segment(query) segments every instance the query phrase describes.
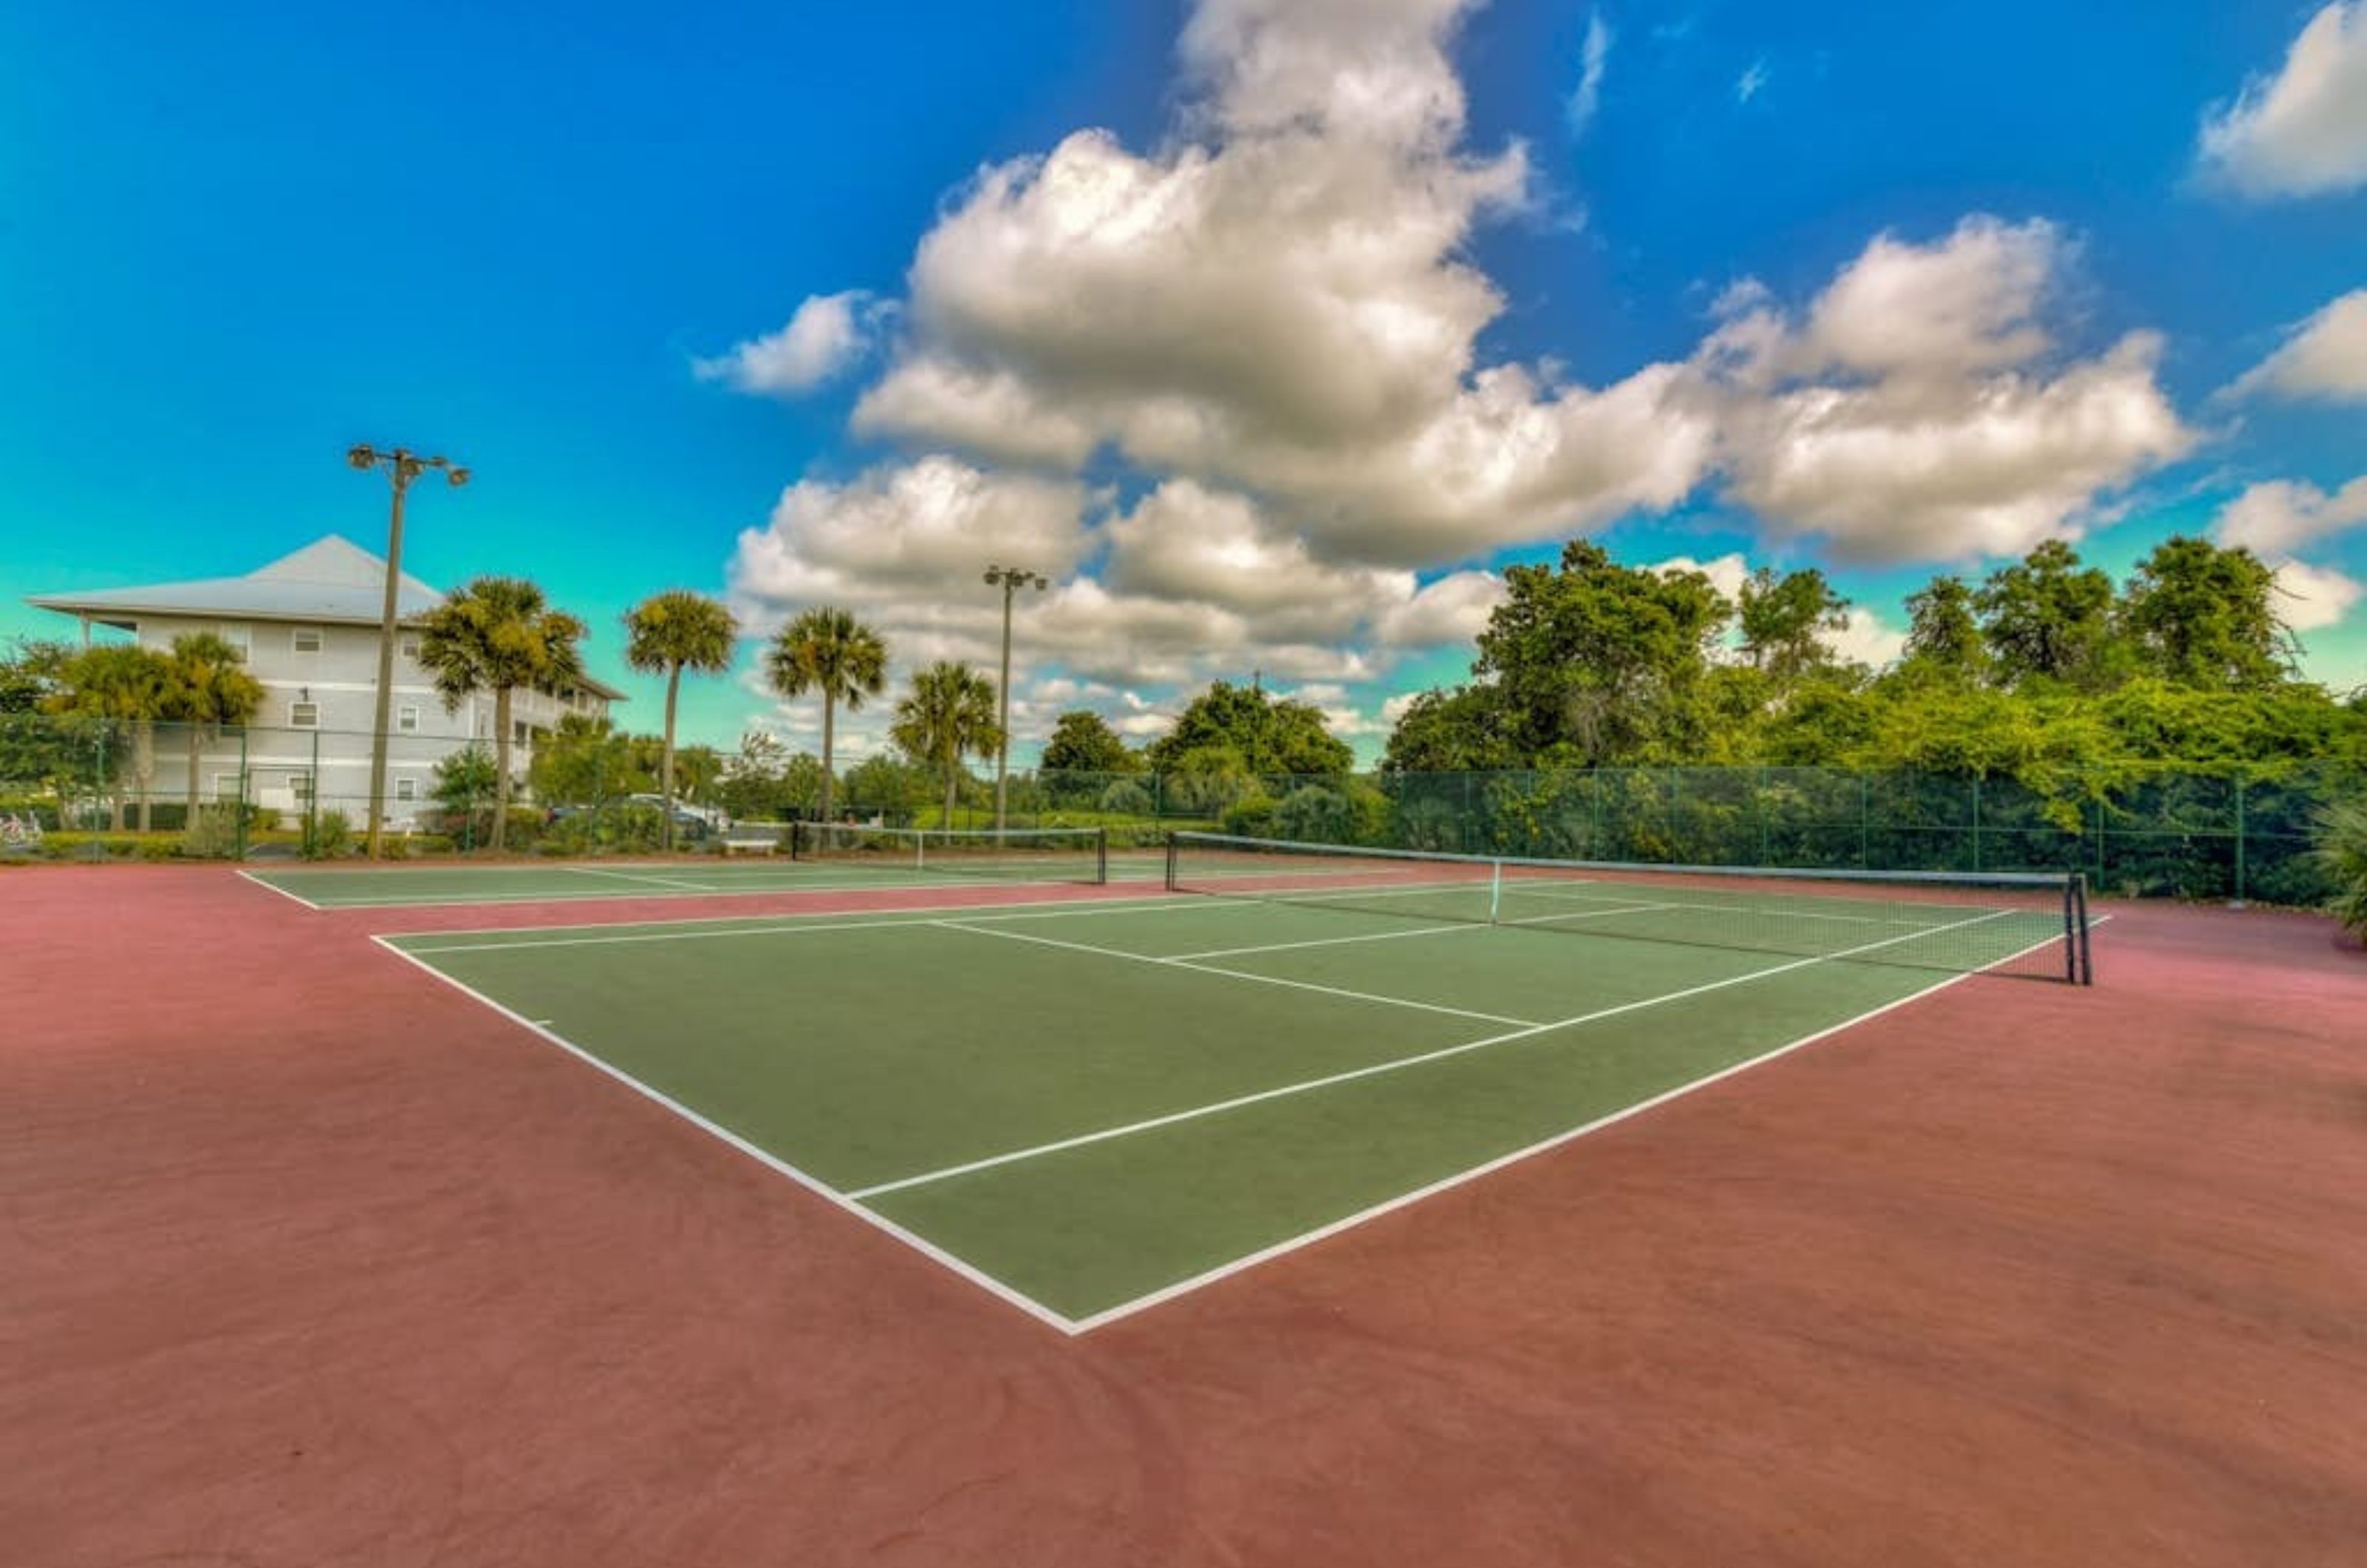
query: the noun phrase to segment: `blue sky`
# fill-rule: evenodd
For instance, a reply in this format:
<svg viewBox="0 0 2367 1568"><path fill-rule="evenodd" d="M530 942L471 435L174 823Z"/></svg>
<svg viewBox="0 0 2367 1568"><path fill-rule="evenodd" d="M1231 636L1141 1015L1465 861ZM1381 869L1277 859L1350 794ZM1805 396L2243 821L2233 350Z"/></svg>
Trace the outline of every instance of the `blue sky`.
<svg viewBox="0 0 2367 1568"><path fill-rule="evenodd" d="M341 461L354 440L448 450L478 479L414 506L405 565L447 587L483 570L528 574L592 625L592 667L636 693L627 722L655 726L655 686L623 677L619 615L663 586L723 593L759 635L808 603L847 603L886 630L901 670L939 656L991 663L1000 601L979 579L989 558L1036 567L1061 585L1021 606L1014 752L1026 757L1062 707L1093 706L1143 737L1210 677L1261 678L1319 703L1369 756L1403 693L1461 675L1501 568L1590 533L1630 561L1825 567L1861 609L1848 645L1876 659L1896 646L1904 596L1940 569L1976 572L2054 536L2119 572L2171 532L2210 532L2281 564L2312 675L2346 689L2367 675L2367 4L1546 5L1520 0L625 6L186 7L38 0L0 22L0 636L68 631L23 594L243 571L328 531L382 543L385 490ZM725 744L753 723L810 746L816 716L758 691L751 639L735 675L685 690L685 734Z"/></svg>

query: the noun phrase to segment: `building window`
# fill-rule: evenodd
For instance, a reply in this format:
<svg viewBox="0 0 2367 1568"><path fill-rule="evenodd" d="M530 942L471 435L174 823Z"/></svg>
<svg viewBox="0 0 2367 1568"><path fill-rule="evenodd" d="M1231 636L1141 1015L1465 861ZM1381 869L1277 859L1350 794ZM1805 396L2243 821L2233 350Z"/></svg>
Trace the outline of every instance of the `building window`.
<svg viewBox="0 0 2367 1568"><path fill-rule="evenodd" d="M323 632L320 626L297 626L292 629L291 637L292 650L297 653L317 653L323 650Z"/></svg>
<svg viewBox="0 0 2367 1568"><path fill-rule="evenodd" d="M320 721L320 707L317 702L299 701L291 703L289 710L289 724L291 728L317 728Z"/></svg>
<svg viewBox="0 0 2367 1568"><path fill-rule="evenodd" d="M402 733L411 734L418 732L420 721L420 708L415 705L403 705L397 709L397 729Z"/></svg>
<svg viewBox="0 0 2367 1568"><path fill-rule="evenodd" d="M524 747L531 745L531 732L529 723L522 720L513 720L512 745Z"/></svg>
<svg viewBox="0 0 2367 1568"><path fill-rule="evenodd" d="M418 781L415 777L402 776L395 779L395 799L399 802L415 802L418 798Z"/></svg>
<svg viewBox="0 0 2367 1568"><path fill-rule="evenodd" d="M223 624L215 628L221 639L238 650L242 656L251 656L251 629L246 624Z"/></svg>
<svg viewBox="0 0 2367 1568"><path fill-rule="evenodd" d="M398 648L401 657L406 660L416 660L420 652L420 639L416 634L405 634L399 638Z"/></svg>
<svg viewBox="0 0 2367 1568"><path fill-rule="evenodd" d="M289 794L298 801L309 801L312 794L312 778L309 772L293 772L288 775Z"/></svg>
<svg viewBox="0 0 2367 1568"><path fill-rule="evenodd" d="M218 773L212 775L212 799L218 802L238 800L241 796L242 781L241 775L235 773Z"/></svg>

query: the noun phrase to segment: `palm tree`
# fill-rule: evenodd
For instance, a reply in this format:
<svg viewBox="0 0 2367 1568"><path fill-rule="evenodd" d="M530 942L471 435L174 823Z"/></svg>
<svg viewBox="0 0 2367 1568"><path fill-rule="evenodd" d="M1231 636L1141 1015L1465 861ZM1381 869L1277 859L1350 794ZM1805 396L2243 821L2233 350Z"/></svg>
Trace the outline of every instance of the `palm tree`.
<svg viewBox="0 0 2367 1568"><path fill-rule="evenodd" d="M187 826L195 827L198 815L201 746L216 738L223 726L246 724L260 708L266 695L264 686L243 668L243 652L215 633L200 632L176 637L169 657L169 682L162 716L185 726L187 746Z"/></svg>
<svg viewBox="0 0 2367 1568"><path fill-rule="evenodd" d="M832 801L832 761L835 707L843 701L850 712L859 710L864 697L879 695L885 689L886 644L877 632L860 623L847 610L824 606L806 611L783 630L768 656L766 674L774 690L787 699L819 691L823 704L821 819L830 819Z"/></svg>
<svg viewBox="0 0 2367 1568"><path fill-rule="evenodd" d="M150 824L148 790L154 768L153 722L164 713L171 683L171 663L163 653L132 644L111 644L85 649L65 665L62 673L64 688L43 704L47 711L128 723L131 728L133 772L139 796L139 830L146 832ZM124 812L119 794L111 799L112 828L122 830Z"/></svg>
<svg viewBox="0 0 2367 1568"><path fill-rule="evenodd" d="M942 826L951 827L962 755L992 756L1002 739L996 715L996 686L982 674L960 663L940 661L914 675L912 694L899 702L889 737L913 759L935 763L942 772L945 788Z"/></svg>
<svg viewBox="0 0 2367 1568"><path fill-rule="evenodd" d="M579 618L549 607L538 585L522 579L486 575L468 583L421 619L419 661L430 673L449 714L474 692L490 691L495 695L495 808L489 845L496 853L504 848L511 780L512 694L519 688L554 687L583 678L578 641L586 632Z"/></svg>
<svg viewBox="0 0 2367 1568"><path fill-rule="evenodd" d="M629 612L625 618L629 635L627 660L631 668L647 672L664 672L667 678L661 768L661 788L664 803L663 843L670 851L674 844L674 746L677 693L684 670L719 674L730 667L738 627L726 607L714 600L687 591L670 591L652 595Z"/></svg>

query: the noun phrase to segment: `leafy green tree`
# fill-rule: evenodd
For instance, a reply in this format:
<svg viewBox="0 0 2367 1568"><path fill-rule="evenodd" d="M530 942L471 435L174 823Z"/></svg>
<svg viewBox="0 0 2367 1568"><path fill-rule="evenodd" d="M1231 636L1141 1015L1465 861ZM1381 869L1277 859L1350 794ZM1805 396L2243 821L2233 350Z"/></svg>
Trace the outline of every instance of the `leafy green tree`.
<svg viewBox="0 0 2367 1568"><path fill-rule="evenodd" d="M1974 595L1985 639L2002 681L2010 685L2033 678L2085 689L2100 688L2113 673L2112 617L2115 592L2110 577L2100 569L2081 567L2076 551L2060 540L2048 540L2034 547L2022 562L1998 569Z"/></svg>
<svg viewBox="0 0 2367 1568"><path fill-rule="evenodd" d="M132 747L132 770L138 797L140 831L146 831L150 826L149 790L154 773L153 722L165 713L172 684L172 663L163 653L132 644L105 644L85 649L66 664L62 672L62 688L44 701L47 711L129 725ZM123 826L123 806L119 794L111 800L112 828L119 832Z"/></svg>
<svg viewBox="0 0 2367 1568"><path fill-rule="evenodd" d="M706 807L714 803L724 761L720 752L711 746L696 745L680 749L674 758L677 784L683 795L697 804Z"/></svg>
<svg viewBox="0 0 2367 1568"><path fill-rule="evenodd" d="M1490 683L1461 686L1450 692L1433 690L1418 694L1400 714L1388 739L1381 765L1384 773L1415 773L1509 769L1523 765L1525 759L1509 731L1511 726L1501 691Z"/></svg>
<svg viewBox="0 0 2367 1568"><path fill-rule="evenodd" d="M1922 674L1956 682L1977 682L1986 676L1988 658L1976 615L1975 592L1957 576L1942 574L1907 599L1910 620L1902 665Z"/></svg>
<svg viewBox="0 0 2367 1568"><path fill-rule="evenodd" d="M419 661L430 674L447 712L456 712L470 694L487 690L494 695L495 807L489 846L497 852L504 847L513 774L510 758L513 697L518 688L551 688L581 680L583 672L578 646L586 629L581 619L550 607L538 586L524 579L485 575L468 583L422 619Z"/></svg>
<svg viewBox="0 0 2367 1568"><path fill-rule="evenodd" d="M266 694L262 683L245 670L243 652L216 634L200 632L176 637L170 651L168 682L161 716L183 725L187 741L187 802L185 825L193 827L198 820L202 746L218 737L223 726L245 725L262 706Z"/></svg>
<svg viewBox="0 0 2367 1568"><path fill-rule="evenodd" d="M2222 548L2203 539L2179 536L2164 540L2140 562L2123 593L2120 621L2152 671L2178 684L2214 691L2271 687L2293 672L2289 635L2274 610L2274 573L2247 548Z"/></svg>
<svg viewBox="0 0 2367 1568"><path fill-rule="evenodd" d="M1498 687L1505 735L1522 761L1599 763L1630 760L1682 737L1690 701L1709 666L1709 649L1733 612L1706 577L1696 571L1651 571L1621 567L1598 545L1580 539L1566 545L1557 567L1514 565L1505 572L1506 595L1479 637L1474 675Z"/></svg>
<svg viewBox="0 0 2367 1568"><path fill-rule="evenodd" d="M851 713L859 710L866 697L879 695L886 688L887 646L878 634L844 609L821 605L801 614L782 631L768 655L766 671L773 691L790 700L814 692L821 695L823 713L821 813L826 820L832 814L835 710L842 702Z"/></svg>
<svg viewBox="0 0 2367 1568"><path fill-rule="evenodd" d="M730 669L738 627L723 604L694 592L676 590L658 593L638 604L625 617L629 635L627 660L635 670L666 674L666 688L660 784L664 805L663 848L674 847L674 754L678 687L684 671L718 674Z"/></svg>
<svg viewBox="0 0 2367 1568"><path fill-rule="evenodd" d="M1226 775L1230 773L1313 775L1345 773L1354 765L1353 750L1326 730L1319 709L1297 699L1278 699L1257 686L1236 686L1219 680L1188 704L1172 730L1147 748L1147 761L1161 773Z"/></svg>
<svg viewBox="0 0 2367 1568"><path fill-rule="evenodd" d="M2338 919L2355 934L2367 939L2367 799L2331 802L2320 809L2314 821L2314 853L2336 888L2329 908Z"/></svg>
<svg viewBox="0 0 2367 1568"><path fill-rule="evenodd" d="M933 783L926 768L886 750L873 754L850 770L844 781L847 807L861 817L880 818L893 826L911 822L930 795Z"/></svg>
<svg viewBox="0 0 2367 1568"><path fill-rule="evenodd" d="M64 820L67 781L89 775L90 745L80 730L96 720L79 721L47 716L43 705L63 689L63 671L75 653L70 644L19 638L0 660L0 789L37 785L55 788L59 797L60 821Z"/></svg>
<svg viewBox="0 0 2367 1568"><path fill-rule="evenodd" d="M1744 583L1740 592L1738 622L1743 650L1754 666L1785 687L1813 671L1831 666L1836 660L1824 637L1846 626L1849 602L1834 592L1819 569L1806 568L1777 576L1772 568L1761 567Z"/></svg>
<svg viewBox="0 0 2367 1568"><path fill-rule="evenodd" d="M889 738L914 761L934 764L944 778L943 823L951 825L964 755L992 756L1001 739L994 682L964 664L940 660L914 675L912 692L898 703Z"/></svg>
<svg viewBox="0 0 2367 1568"><path fill-rule="evenodd" d="M535 798L547 805L584 805L650 791L656 781L651 769L643 765L641 752L650 749L640 739L618 730L610 719L579 714L562 715L555 730L536 747L528 766L527 784Z"/></svg>
<svg viewBox="0 0 2367 1568"><path fill-rule="evenodd" d="M1102 716L1090 710L1077 709L1059 714L1041 758L1041 770L1048 772L1104 774L1123 774L1139 772L1144 762L1108 725Z"/></svg>
<svg viewBox="0 0 2367 1568"><path fill-rule="evenodd" d="M434 766L429 794L447 813L464 816L472 812L480 803L497 793L498 768L493 756L481 746L473 743L439 759Z"/></svg>
<svg viewBox="0 0 2367 1568"><path fill-rule="evenodd" d="M74 649L63 642L17 638L13 652L0 659L0 714L35 714L42 711L45 701L63 688L65 669L74 656Z"/></svg>

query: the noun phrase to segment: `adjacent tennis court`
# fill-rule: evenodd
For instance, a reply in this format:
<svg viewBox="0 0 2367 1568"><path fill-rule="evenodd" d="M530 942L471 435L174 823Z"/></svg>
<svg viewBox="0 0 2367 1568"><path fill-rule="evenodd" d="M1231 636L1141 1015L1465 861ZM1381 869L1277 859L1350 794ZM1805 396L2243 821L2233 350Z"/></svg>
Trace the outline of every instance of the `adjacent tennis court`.
<svg viewBox="0 0 2367 1568"><path fill-rule="evenodd" d="M1761 1060L1976 970L2078 978L2084 923L2067 930L2062 879L1828 880L1664 875L1648 885L1611 868L1337 852L1187 837L1167 875L1177 896L1000 908L421 934L381 941L1048 1322L1083 1330Z"/></svg>
<svg viewBox="0 0 2367 1568"><path fill-rule="evenodd" d="M346 868L300 866L243 873L251 879L316 908L380 908L829 891L929 884L1023 882L1095 884L1110 881L1153 881L1162 874L1162 857L1154 850L1111 849L1103 829L914 829L801 823L758 839L734 840L768 852L748 860L712 855L665 860L577 860L489 865L378 865Z"/></svg>

